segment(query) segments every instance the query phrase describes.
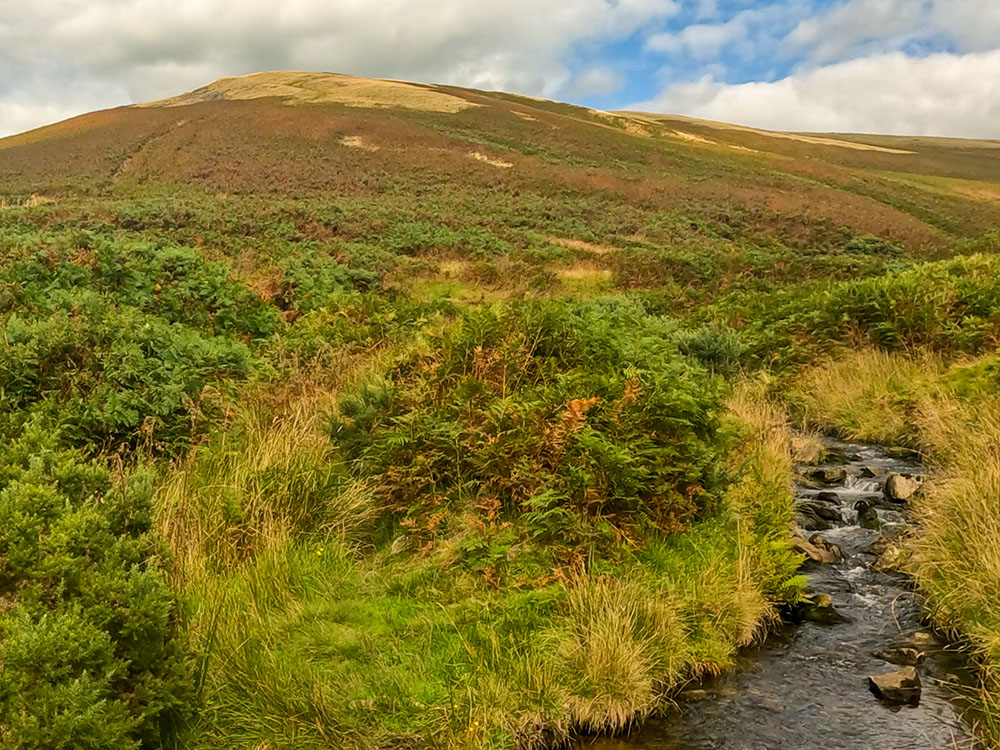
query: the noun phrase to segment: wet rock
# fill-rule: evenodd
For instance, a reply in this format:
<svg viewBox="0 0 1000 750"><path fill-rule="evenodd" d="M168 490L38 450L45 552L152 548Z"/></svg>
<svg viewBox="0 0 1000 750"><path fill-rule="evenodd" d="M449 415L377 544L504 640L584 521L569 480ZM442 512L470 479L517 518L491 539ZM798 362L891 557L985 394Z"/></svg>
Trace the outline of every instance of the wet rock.
<svg viewBox="0 0 1000 750"><path fill-rule="evenodd" d="M873 656L893 664L903 666L914 666L918 664L923 660L924 652L912 647L892 647L885 649L873 652Z"/></svg>
<svg viewBox="0 0 1000 750"><path fill-rule="evenodd" d="M893 446L891 447L885 448L885 453L888 457L901 460L912 461L920 461L920 454L911 449L900 446Z"/></svg>
<svg viewBox="0 0 1000 750"><path fill-rule="evenodd" d="M838 560L843 559L844 555L840 547L836 544L828 541L820 534L814 534L808 538L809 543L818 548L826 551L830 553Z"/></svg>
<svg viewBox="0 0 1000 750"><path fill-rule="evenodd" d="M859 475L861 478L865 478L869 479L876 478L878 474L877 470L869 466L866 466L861 468Z"/></svg>
<svg viewBox="0 0 1000 750"><path fill-rule="evenodd" d="M831 529L834 522L838 523L842 520L840 514L839 509L828 504L813 501L803 500L796 503L797 520L800 526L807 531L822 531Z"/></svg>
<svg viewBox="0 0 1000 750"><path fill-rule="evenodd" d="M793 549L805 555L809 560L822 564L830 564L838 561L842 556L840 549L836 545L825 542L820 535L816 534L807 540L797 535L792 537L791 544Z"/></svg>
<svg viewBox="0 0 1000 750"><path fill-rule="evenodd" d="M840 612L833 606L831 597L827 594L816 594L802 602L799 613L802 620L822 625L832 625L851 622L850 618Z"/></svg>
<svg viewBox="0 0 1000 750"><path fill-rule="evenodd" d="M884 534L880 535L864 548L864 553L880 556L890 547L894 545L894 540L890 537Z"/></svg>
<svg viewBox="0 0 1000 750"><path fill-rule="evenodd" d="M919 703L921 691L921 684L916 669L912 666L906 666L899 670L876 675L868 676L869 688L877 697L890 703L915 705Z"/></svg>
<svg viewBox="0 0 1000 750"><path fill-rule="evenodd" d="M686 701L693 702L705 701L714 697L714 694L707 690L698 688L699 689L690 689L682 691L679 695L680 698Z"/></svg>
<svg viewBox="0 0 1000 750"><path fill-rule="evenodd" d="M819 467L808 470L805 474L806 478L820 485L831 486L843 483L847 477L847 473L845 468L841 466L836 466L832 467Z"/></svg>
<svg viewBox="0 0 1000 750"><path fill-rule="evenodd" d="M920 487L920 483L919 479L901 474L892 474L886 480L884 487L884 494L887 499L894 502L905 502L911 498Z"/></svg>
<svg viewBox="0 0 1000 750"><path fill-rule="evenodd" d="M827 503L803 499L796 502L796 509L800 512L812 513L825 520L833 522L840 522L842 518L839 508L833 507Z"/></svg>
<svg viewBox="0 0 1000 750"><path fill-rule="evenodd" d="M871 530L879 530L881 525L879 519L878 514L875 508L865 501L861 500L856 503L854 508L857 513L857 524L863 528Z"/></svg>
<svg viewBox="0 0 1000 750"><path fill-rule="evenodd" d="M943 644L942 639L934 633L929 631L918 631L903 635L893 641L892 646L896 648L912 648L922 652L941 649Z"/></svg>
<svg viewBox="0 0 1000 750"><path fill-rule="evenodd" d="M876 561L871 565L873 571L880 572L894 572L900 570L903 566L907 557L905 550L899 544L889 544Z"/></svg>
<svg viewBox="0 0 1000 750"><path fill-rule="evenodd" d="M830 464L840 464L847 463L852 460L850 456L845 449L837 447L828 447L824 454L824 462Z"/></svg>
<svg viewBox="0 0 1000 750"><path fill-rule="evenodd" d="M825 491L820 491L816 496L816 500L821 502L839 504L840 502L840 496L835 492L827 490Z"/></svg>

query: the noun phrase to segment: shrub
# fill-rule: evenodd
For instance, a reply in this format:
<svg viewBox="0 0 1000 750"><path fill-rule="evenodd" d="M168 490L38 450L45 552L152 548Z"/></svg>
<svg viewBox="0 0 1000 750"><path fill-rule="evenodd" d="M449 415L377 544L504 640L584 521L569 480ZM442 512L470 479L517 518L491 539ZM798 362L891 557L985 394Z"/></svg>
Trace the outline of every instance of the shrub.
<svg viewBox="0 0 1000 750"><path fill-rule="evenodd" d="M466 539L465 556L497 562L511 542L504 530L512 526L536 541L566 545L597 544L650 527L675 530L708 507L725 481L718 459L727 444L719 422L721 385L699 366L677 354L672 325L644 315L634 306L619 302L579 303L524 303L501 311L470 312L455 328L402 360L380 381L373 381L341 399L332 430L334 442L363 476L374 478L382 501L409 530L430 540L455 531L470 512L492 531L477 542Z"/></svg>
<svg viewBox="0 0 1000 750"><path fill-rule="evenodd" d="M188 673L182 650L174 639L176 607L157 561L158 551L149 531L152 482L140 474L115 487L106 469L85 461L77 453L58 448L58 437L34 423L0 452L0 665L0 744L9 748L125 748L158 745L170 722L190 698Z"/></svg>

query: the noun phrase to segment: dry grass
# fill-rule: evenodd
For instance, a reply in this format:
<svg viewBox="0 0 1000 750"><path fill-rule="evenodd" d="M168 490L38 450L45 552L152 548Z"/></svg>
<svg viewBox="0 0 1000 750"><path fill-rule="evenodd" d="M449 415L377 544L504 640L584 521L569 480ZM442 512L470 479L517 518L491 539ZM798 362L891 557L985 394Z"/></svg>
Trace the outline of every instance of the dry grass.
<svg viewBox="0 0 1000 750"><path fill-rule="evenodd" d="M790 395L791 400L797 405L804 424L858 440L894 444L912 444L917 438L913 410L921 396L942 373L944 367L939 358L927 353L919 353L910 358L874 350L861 350L842 354L812 367L799 377Z"/></svg>
<svg viewBox="0 0 1000 750"><path fill-rule="evenodd" d="M666 115L653 113L635 112L622 112L620 114L651 122L686 122L708 128L746 133L773 138L791 140L813 145L830 146L861 151L870 151L900 155L913 154L910 150L897 149L815 135L764 130L743 126L693 118L677 115Z"/></svg>
<svg viewBox="0 0 1000 750"><path fill-rule="evenodd" d="M433 112L456 113L478 105L459 97L417 84L389 80L358 78L336 74L289 71L277 71L221 79L189 93L174 97L138 105L140 107L168 107L181 106L219 99L246 100L274 97L282 98L289 104L337 103L355 107L396 107Z"/></svg>
<svg viewBox="0 0 1000 750"><path fill-rule="evenodd" d="M922 533L914 541L914 572L918 581L929 594L938 622L959 628L982 650L990 666L1000 670L1000 601L996 598L1000 587L1000 457L1000 406L992 398L963 403L949 397L922 404L920 426L924 443L935 462L935 476L914 504Z"/></svg>
<svg viewBox="0 0 1000 750"><path fill-rule="evenodd" d="M505 169L513 168L514 164L488 155L481 152L470 152L469 156L474 159L498 168Z"/></svg>

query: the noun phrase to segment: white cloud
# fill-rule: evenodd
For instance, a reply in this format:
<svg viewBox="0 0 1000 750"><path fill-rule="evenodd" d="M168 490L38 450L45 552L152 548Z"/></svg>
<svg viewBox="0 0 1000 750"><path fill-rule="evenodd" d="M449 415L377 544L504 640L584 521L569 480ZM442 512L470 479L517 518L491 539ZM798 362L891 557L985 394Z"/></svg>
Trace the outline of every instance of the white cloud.
<svg viewBox="0 0 1000 750"><path fill-rule="evenodd" d="M843 60L847 57L891 50L904 43L919 31L927 19L931 4L925 0L851 0L823 14L802 20L786 37L785 42L790 50L805 51L811 60L821 63Z"/></svg>
<svg viewBox="0 0 1000 750"><path fill-rule="evenodd" d="M673 84L654 100L636 104L631 108L674 113L780 130L863 132L1000 138L1000 49L988 52L961 54L938 54L917 59L898 52L858 59L817 68L801 70L779 81L729 85L707 77L695 83Z"/></svg>
<svg viewBox="0 0 1000 750"><path fill-rule="evenodd" d="M436 0L432 3L407 0L285 0L277 4L269 0L173 0L168 3L144 0L0 0L0 135L107 104L147 100L178 93L222 76L277 69L325 70L376 77L394 77L556 96L572 79L570 63L577 45L625 38L678 13L678 0Z"/></svg>
<svg viewBox="0 0 1000 750"><path fill-rule="evenodd" d="M620 90L625 82L624 76L608 67L599 66L584 70L575 76L566 90L566 94L572 97L605 96L612 94Z"/></svg>
<svg viewBox="0 0 1000 750"><path fill-rule="evenodd" d="M646 51L674 56L686 60L709 61L723 55L733 56L744 59L771 54L787 28L788 21L804 14L808 10L801 0L788 0L783 2L737 12L724 22L691 24L678 31L655 34L648 38L645 44Z"/></svg>

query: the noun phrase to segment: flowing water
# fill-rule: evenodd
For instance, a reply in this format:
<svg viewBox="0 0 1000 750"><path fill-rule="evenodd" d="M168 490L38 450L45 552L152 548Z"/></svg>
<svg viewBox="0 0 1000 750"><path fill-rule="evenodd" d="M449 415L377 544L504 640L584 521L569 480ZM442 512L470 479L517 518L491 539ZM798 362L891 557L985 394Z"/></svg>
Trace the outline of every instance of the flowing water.
<svg viewBox="0 0 1000 750"><path fill-rule="evenodd" d="M880 448L829 441L830 452L841 457L833 470L846 469L846 476L821 489L836 494L818 499L819 489L800 485L796 488L797 503L823 503L835 509L830 529L818 533L841 548L844 559L834 564L807 563L803 572L809 575L811 590L831 595L834 608L848 621L828 625L812 621L786 627L759 647L744 651L734 671L681 693L677 708L626 737L582 739L582 746L600 750L806 750L939 750L976 748L962 714L960 694L970 677L967 666L954 649L931 648L917 668L923 687L918 706L890 706L879 701L869 690L867 676L900 669L874 656L872 652L913 640L914 633L931 633L922 621L922 603L904 576L872 569L878 556L865 551L882 533L888 537L905 531L909 522L902 506L884 501L881 491L889 474L921 475L922 469L915 462L893 458ZM878 519L865 523L880 530L859 527L855 504L862 500L877 506Z"/></svg>

